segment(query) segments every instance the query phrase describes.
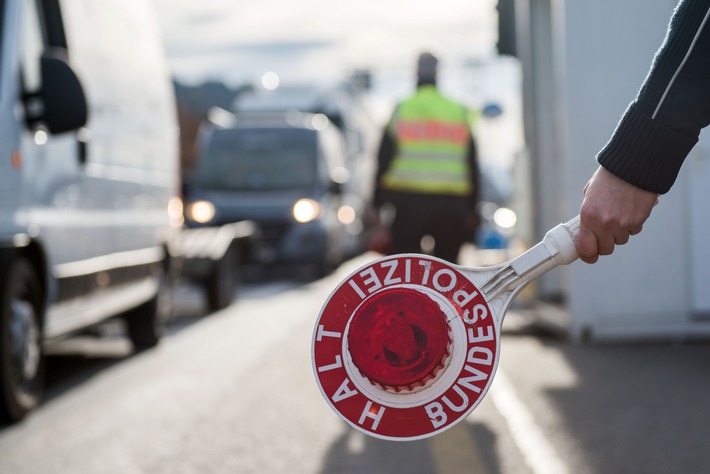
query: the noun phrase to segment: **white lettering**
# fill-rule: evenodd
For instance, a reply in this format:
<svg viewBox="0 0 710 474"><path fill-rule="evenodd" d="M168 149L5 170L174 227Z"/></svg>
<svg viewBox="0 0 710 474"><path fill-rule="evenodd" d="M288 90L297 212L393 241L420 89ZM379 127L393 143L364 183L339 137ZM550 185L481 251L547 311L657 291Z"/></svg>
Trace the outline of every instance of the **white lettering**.
<svg viewBox="0 0 710 474"><path fill-rule="evenodd" d="M330 337L339 338L343 335L339 332L327 331L324 330L324 325L319 325L316 339L319 343L321 341L323 337Z"/></svg>
<svg viewBox="0 0 710 474"><path fill-rule="evenodd" d="M364 278L367 276L371 277L362 282L366 285L372 285L367 288L368 293L372 293L378 289L382 288L382 284L379 279L372 267L370 267L360 273L360 276Z"/></svg>
<svg viewBox="0 0 710 474"><path fill-rule="evenodd" d="M442 399L447 406L452 410L456 412L461 412L465 411L468 406L469 401L468 397L459 386L455 385L454 384L453 388L461 398L461 404L457 406L452 403L449 399L448 396L444 396Z"/></svg>
<svg viewBox="0 0 710 474"><path fill-rule="evenodd" d="M374 420L372 427L372 430L375 431L380 422L385 410L385 407L381 406L376 413L372 408L373 403L369 399L364 409L358 422L362 426L366 418L370 418Z"/></svg>
<svg viewBox="0 0 710 474"><path fill-rule="evenodd" d="M457 280L455 274L451 270L447 269L441 269L434 275L433 282L434 286L438 291L443 292L447 292L454 288ZM449 284L445 286L440 283L440 278L443 274L449 277Z"/></svg>
<svg viewBox="0 0 710 474"><path fill-rule="evenodd" d="M453 298L456 303L462 308L480 294L476 291L469 294L463 290L459 290L454 293Z"/></svg>
<svg viewBox="0 0 710 474"><path fill-rule="evenodd" d="M335 361L333 364L325 365L327 366L322 366L318 368L318 372L320 373L336 369L342 367L342 361L341 356L337 355L335 357Z"/></svg>
<svg viewBox="0 0 710 474"><path fill-rule="evenodd" d="M472 344L492 340L494 339L494 334L492 325L487 325L489 326L475 328L468 328L468 341ZM477 334L478 335L474 336L474 329L476 330ZM483 334L484 329L487 329L487 333Z"/></svg>
<svg viewBox="0 0 710 474"><path fill-rule="evenodd" d="M447 420L447 416L443 409L443 406L438 402L433 402L425 406L425 410L427 413L431 421L434 428L438 428L446 424Z"/></svg>
<svg viewBox="0 0 710 474"><path fill-rule="evenodd" d="M472 319L469 315L469 310L464 311L464 319L467 323L471 324L475 324L479 319L485 319L488 315L488 310L484 304L476 304L473 309L473 314L474 312Z"/></svg>
<svg viewBox="0 0 710 474"><path fill-rule="evenodd" d="M359 296L364 299L366 296L365 294L359 287L355 282L355 281L351 279L349 282L350 286L354 289Z"/></svg>
<svg viewBox="0 0 710 474"><path fill-rule="evenodd" d="M493 355L490 349L483 347L474 347L469 351L467 359L468 362L474 364L479 363L477 364L492 365ZM480 352L484 352L484 358L475 356L477 355L475 354Z"/></svg>
<svg viewBox="0 0 710 474"><path fill-rule="evenodd" d="M393 278L394 271L395 271L398 265L398 260L390 260L381 264L382 267L385 268L389 267L389 270L386 276L384 281L384 285L391 285L396 284L401 282L401 278L397 277L398 278Z"/></svg>
<svg viewBox="0 0 710 474"><path fill-rule="evenodd" d="M347 377L343 382L332 397L333 402L336 403L353 396L357 394L358 392L349 388L348 385L350 381Z"/></svg>
<svg viewBox="0 0 710 474"><path fill-rule="evenodd" d="M407 283L411 282L411 260L407 259L406 261L405 259L405 282Z"/></svg>
<svg viewBox="0 0 710 474"><path fill-rule="evenodd" d="M422 278L422 285L427 285L430 272L431 268L431 262L425 260L421 260L417 263L425 268L424 274Z"/></svg>
<svg viewBox="0 0 710 474"><path fill-rule="evenodd" d="M486 380L488 376L486 373L479 370L473 367L467 365L463 368L467 371L474 374L473 376L469 377L461 377L457 382L457 384L470 390L475 393L481 393L481 388L472 383L481 381Z"/></svg>

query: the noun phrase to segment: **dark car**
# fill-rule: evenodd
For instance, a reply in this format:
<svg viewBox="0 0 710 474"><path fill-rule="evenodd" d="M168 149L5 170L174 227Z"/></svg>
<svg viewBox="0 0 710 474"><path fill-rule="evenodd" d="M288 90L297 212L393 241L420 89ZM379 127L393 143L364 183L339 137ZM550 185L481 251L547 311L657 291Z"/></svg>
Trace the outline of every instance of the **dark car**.
<svg viewBox="0 0 710 474"><path fill-rule="evenodd" d="M374 117L371 100L363 86L358 85L352 81L329 85L320 84L283 84L272 90L260 88L239 94L231 107L237 114L297 111L302 113L323 114L342 133L346 150L345 165L349 173L349 179L344 188L350 203L359 216L364 215L366 210L371 204L376 166L376 157L381 131ZM350 257L364 251L367 222L359 220L348 227L347 244L347 252Z"/></svg>
<svg viewBox="0 0 710 474"><path fill-rule="evenodd" d="M186 185L186 221L190 226L217 225L245 220L254 221L261 230L260 261L265 264L283 264L306 265L316 269L319 275L327 273L342 262L347 227L356 221L354 206L349 205L342 186L347 180L343 137L323 114L271 113L235 117L232 123L219 125L208 121L201 128L195 167Z"/></svg>

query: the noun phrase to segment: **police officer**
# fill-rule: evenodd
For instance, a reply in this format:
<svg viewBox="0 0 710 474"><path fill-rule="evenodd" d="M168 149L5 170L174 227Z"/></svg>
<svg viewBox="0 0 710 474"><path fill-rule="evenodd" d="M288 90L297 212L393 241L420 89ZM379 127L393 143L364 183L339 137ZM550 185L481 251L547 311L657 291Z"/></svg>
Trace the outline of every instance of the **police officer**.
<svg viewBox="0 0 710 474"><path fill-rule="evenodd" d="M434 256L453 262L457 261L460 248L464 242L472 239L478 222L476 211L479 186L479 173L469 111L463 106L443 96L437 88L437 75L438 59L428 51L419 55L417 63L417 89L413 95L397 105L384 131L378 155L378 168L376 176L374 203L379 209L386 204L393 206L396 212L390 230L390 253L421 253L421 239L428 234L434 239Z"/></svg>

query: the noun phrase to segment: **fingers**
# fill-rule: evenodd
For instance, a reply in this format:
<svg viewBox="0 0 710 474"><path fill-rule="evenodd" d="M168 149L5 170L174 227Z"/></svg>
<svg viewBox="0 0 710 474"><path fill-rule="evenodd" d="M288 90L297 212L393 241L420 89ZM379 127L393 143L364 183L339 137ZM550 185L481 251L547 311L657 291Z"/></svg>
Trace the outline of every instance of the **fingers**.
<svg viewBox="0 0 710 474"><path fill-rule="evenodd" d="M584 198L580 211L580 228L576 244L577 252L583 261L589 263L595 263L600 256L612 254L616 246L627 244L631 236L641 232L645 221L658 201L657 195L629 184L600 167L584 188Z"/></svg>
<svg viewBox="0 0 710 474"><path fill-rule="evenodd" d="M598 249L597 238L589 229L580 225L580 226L576 243L576 250L581 260L590 264L596 263L599 257L600 253Z"/></svg>
<svg viewBox="0 0 710 474"><path fill-rule="evenodd" d="M576 245L577 252L581 259L588 263L595 263L599 256L604 256L612 254L616 245L623 245L627 243L630 237L630 233L619 230L613 232L601 230L599 226L590 226L588 223L580 224Z"/></svg>
<svg viewBox="0 0 710 474"><path fill-rule="evenodd" d="M613 234L613 241L615 245L622 245L626 244L629 240L631 233L628 231L617 231L617 232Z"/></svg>
<svg viewBox="0 0 710 474"><path fill-rule="evenodd" d="M607 209L600 208L588 203L580 210L580 228L577 241L577 250L582 260L588 263L593 263L597 261L599 256L611 255L617 245L623 245L629 242L631 236L637 234L641 231L642 225L625 224L624 216L617 213L609 213Z"/></svg>
<svg viewBox="0 0 710 474"><path fill-rule="evenodd" d="M584 262L589 263L595 263L599 256L611 255L617 245L624 245L630 240L631 233L621 228L617 228L613 230L608 230L605 226L590 224L590 219L581 222L576 244L577 253Z"/></svg>

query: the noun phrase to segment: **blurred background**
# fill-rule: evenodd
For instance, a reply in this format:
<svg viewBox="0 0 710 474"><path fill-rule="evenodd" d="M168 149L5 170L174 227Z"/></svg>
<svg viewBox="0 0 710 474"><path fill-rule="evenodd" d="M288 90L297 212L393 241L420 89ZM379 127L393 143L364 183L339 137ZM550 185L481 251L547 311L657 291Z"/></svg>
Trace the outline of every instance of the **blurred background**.
<svg viewBox="0 0 710 474"><path fill-rule="evenodd" d="M180 115L182 165L187 174L195 158L197 129L212 106L235 112L292 109L325 113L342 128L350 152L357 154L358 167L351 179L358 182L363 198L368 199L372 191L376 153L382 131L396 103L411 94L416 84L416 57L421 51L432 50L442 57L439 86L444 93L476 111L482 119L476 121L476 139L482 167L485 173L484 197L497 207L507 205L512 195L513 161L524 149L522 118L521 69L515 58L499 55L497 49L498 25L495 1L455 2L445 8L432 4L421 5L362 3L345 7L315 4L284 7L268 4L240 8L230 4L215 3L194 12L194 6L160 1L156 3L174 77ZM505 236L481 232L479 244L488 239L490 246L498 247ZM496 208L488 207L486 211L491 220ZM313 11L318 11L318 21L313 22Z"/></svg>
<svg viewBox="0 0 710 474"><path fill-rule="evenodd" d="M417 54L428 49L440 56L439 89L477 113L473 127L482 173L481 228L461 252L461 264L481 267L511 259L538 242L548 229L577 215L584 185L596 168L595 158L640 85L664 34L676 0L569 2L562 0L441 0L437 2L362 1L343 4L322 1L152 0L129 9L90 0L0 0L3 28L0 83L5 161L0 167L0 215L9 225L0 231L2 284L17 278L33 291L9 291L0 330L20 340L24 356L9 355L14 339L0 344L3 391L33 394L36 375L12 386L13 372L47 372L41 401L0 427L0 472L15 473L223 473L483 472L496 473L705 472L710 459L705 448L710 420L704 397L710 381L704 362L710 355L710 249L706 244L707 136L694 148L673 190L661 199L643 233L594 266L576 264L556 269L527 287L517 298L502 328L499 372L487 398L463 423L433 438L403 444L366 437L340 420L319 394L310 360L312 331L323 302L342 279L381 254L368 249L374 173L382 131L395 105L414 91ZM67 47L68 61L86 88L90 121L60 134L16 110L31 110L24 59L52 46ZM112 300L86 300L90 321L63 323L79 313L81 291L98 294L124 276L138 254L132 244L160 234L164 253L149 266L156 279L148 310L160 330L136 323L136 311ZM121 72L107 57L138 58L148 49L154 60L135 61L115 89L110 77ZM53 19L61 9L65 24L35 33L26 15ZM169 114L157 125L135 111L165 107ZM72 149L53 182L52 152ZM20 302L36 307L36 331L28 320ZM143 222L156 212L164 222L157 231ZM159 166L136 164L138 147ZM125 86L141 92L102 100ZM106 233L88 234L87 222L100 222ZM24 281L16 259L33 265ZM111 182L133 183L117 195ZM70 215L72 226L51 227ZM289 168L295 156L303 165ZM91 284L76 284L86 274Z"/></svg>

